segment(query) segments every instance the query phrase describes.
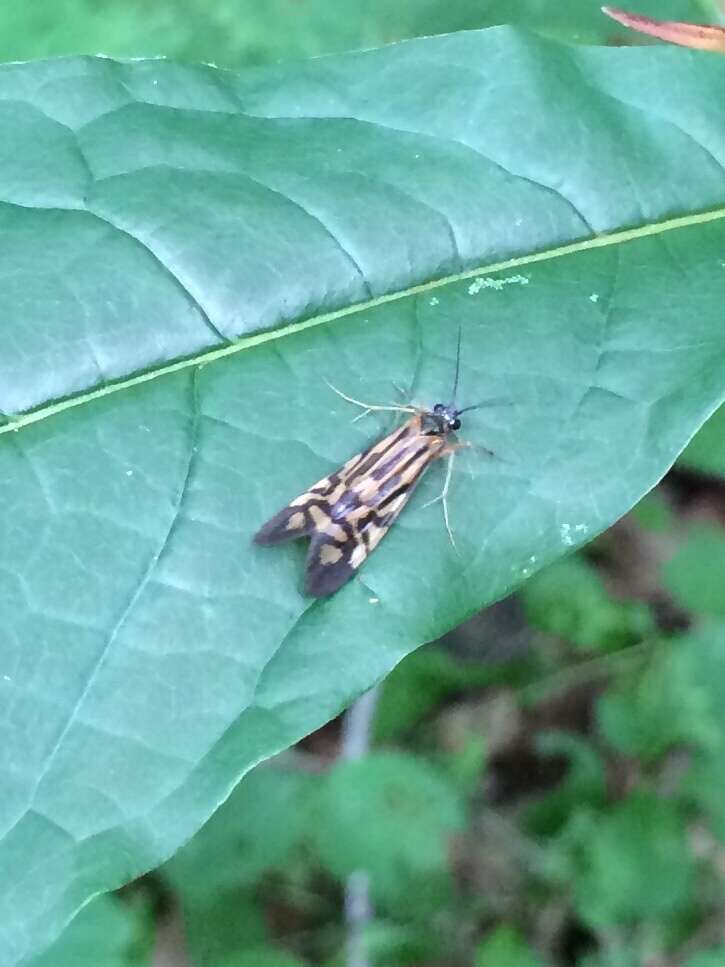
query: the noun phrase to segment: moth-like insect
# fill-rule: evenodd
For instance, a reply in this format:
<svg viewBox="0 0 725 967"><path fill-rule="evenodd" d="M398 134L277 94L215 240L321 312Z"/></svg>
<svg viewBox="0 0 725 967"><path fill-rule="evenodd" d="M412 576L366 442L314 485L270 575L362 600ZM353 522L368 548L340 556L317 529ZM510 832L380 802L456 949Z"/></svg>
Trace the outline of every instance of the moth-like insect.
<svg viewBox="0 0 725 967"><path fill-rule="evenodd" d="M451 476L453 453L468 444L448 440L461 426L461 414L487 404L482 403L458 409L455 402L460 368L461 333L459 329L455 373L450 403L437 403L430 409L412 406L380 406L362 403L331 387L339 396L369 412L375 410L392 410L411 414L407 421L294 499L261 527L253 539L260 545L274 545L302 537L311 538L306 565L305 591L311 596L320 597L334 593L349 579L381 541L408 501L415 488L434 461L448 455L450 459L442 492L433 502L442 500L445 525L452 543L453 539L448 518L446 499Z"/></svg>

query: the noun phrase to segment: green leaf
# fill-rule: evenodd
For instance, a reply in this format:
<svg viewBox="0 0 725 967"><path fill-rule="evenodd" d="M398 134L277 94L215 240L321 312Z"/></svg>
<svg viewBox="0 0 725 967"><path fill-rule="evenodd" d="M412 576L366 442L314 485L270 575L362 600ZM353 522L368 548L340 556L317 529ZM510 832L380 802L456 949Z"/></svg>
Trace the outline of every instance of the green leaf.
<svg viewBox="0 0 725 967"><path fill-rule="evenodd" d="M700 527L693 528L686 540L671 559L662 566L662 580L665 587L680 605L695 612L702 612L725 617L725 596L722 591L725 584L725 532L714 527Z"/></svg>
<svg viewBox="0 0 725 967"><path fill-rule="evenodd" d="M637 794L614 806L607 814L581 813L574 816L562 836L559 849L570 849L571 857L568 877L580 916L593 927L599 929L616 926L642 918L664 917L685 908L691 895L694 864L687 840L685 819L678 804L646 794Z"/></svg>
<svg viewBox="0 0 725 967"><path fill-rule="evenodd" d="M292 856L307 832L307 800L314 782L312 776L284 769L273 763L252 771L199 832L162 869L182 906L188 945L196 964L245 964L258 956L260 965L275 956L275 952L258 946L268 940L264 913L255 891L264 873L294 869Z"/></svg>
<svg viewBox="0 0 725 967"><path fill-rule="evenodd" d="M714 751L725 739L725 621L710 620L696 632L684 636L678 641L679 647L691 657L693 664L691 676L694 685L699 688L709 713L711 725L710 730L703 730L701 737L702 744Z"/></svg>
<svg viewBox="0 0 725 967"><path fill-rule="evenodd" d="M725 842L725 798L723 794L725 775L724 755L725 751L721 745L716 751L700 754L688 772L684 784L684 791L689 794L689 798L707 818L709 827L720 842Z"/></svg>
<svg viewBox="0 0 725 967"><path fill-rule="evenodd" d="M439 764L461 795L473 795L480 786L481 777L485 769L487 749L485 736L474 734L461 737L460 742L457 747L440 756Z"/></svg>
<svg viewBox="0 0 725 967"><path fill-rule="evenodd" d="M725 623L710 621L695 632L683 635L666 642L657 643L648 662L631 677L622 681L599 699L597 713L599 726L604 736L618 751L646 762L662 755L672 746L687 746L688 768L679 783L680 798L707 816L711 827L718 837L725 839L725 765Z"/></svg>
<svg viewBox="0 0 725 967"><path fill-rule="evenodd" d="M390 920L375 919L364 928L362 935L367 956L376 967L399 967L410 964L425 964L433 958L445 956L450 950L446 945L446 936L434 919L425 924L420 922L405 926ZM340 951L325 961L324 967L348 967L347 951L343 942Z"/></svg>
<svg viewBox="0 0 725 967"><path fill-rule="evenodd" d="M454 5L441 0L400 0L392 6L388 0L368 0L363 4L332 4L327 0L306 0L302 5L290 0L216 0L212 5L202 0L186 0L181 10L176 0L156 0L151 7L140 0L107 0L100 6L91 0L36 0L31 4L0 5L0 59L6 61L67 54L71 52L94 53L100 51L115 57L160 56L235 67L380 45L408 37L449 32L512 22L563 39L585 43L603 43L621 39L625 32L602 16L600 0L487 0L458 0ZM656 16L693 20L704 17L700 0L639 0L638 9Z"/></svg>
<svg viewBox="0 0 725 967"><path fill-rule="evenodd" d="M700 472L717 476L725 476L725 407L721 407L710 418L698 432L680 456L677 462L682 466Z"/></svg>
<svg viewBox="0 0 725 967"><path fill-rule="evenodd" d="M689 743L709 748L717 745L721 727L717 711L719 699L709 684L708 669L721 675L721 669L713 667L702 640L694 636L682 636L671 643L659 642L650 661L639 673L605 693L598 701L597 714L599 726L605 738L618 750L626 755L647 760L655 759L676 744Z"/></svg>
<svg viewBox="0 0 725 967"><path fill-rule="evenodd" d="M725 622L710 621L695 633L682 637L677 646L689 659L688 673L685 682L699 705L698 714L693 716L694 708L689 711L698 733L692 736L691 766L684 778L683 786L691 803L707 815L711 827L716 836L725 841L725 799L723 792L725 777Z"/></svg>
<svg viewBox="0 0 725 967"><path fill-rule="evenodd" d="M720 967L725 961L725 947L717 947L698 953L684 961L682 967Z"/></svg>
<svg viewBox="0 0 725 967"><path fill-rule="evenodd" d="M528 621L541 631L567 639L582 649L612 651L634 643L654 630L654 621L646 605L635 601L617 601L611 597L597 571L580 558L575 557L554 564L535 577L524 586L522 596Z"/></svg>
<svg viewBox="0 0 725 967"><path fill-rule="evenodd" d="M556 38L579 43L608 43L621 42L627 31L607 21L602 12L602 6L599 0L521 0L513 4L508 0L489 0L487 11L492 23L517 23ZM690 0L638 0L637 8L640 13L646 12L661 17L702 17L702 5ZM626 40L633 42L630 35Z"/></svg>
<svg viewBox="0 0 725 967"><path fill-rule="evenodd" d="M210 960L209 963L223 967L307 967L306 963L293 955L276 950L268 946L259 946L243 952L227 956L220 960Z"/></svg>
<svg viewBox="0 0 725 967"><path fill-rule="evenodd" d="M249 895L234 891L221 890L208 896L205 903L191 903L183 905L183 913L186 941L193 964L202 967L217 967L228 959L231 967L235 964L236 954L254 956L256 947L265 947L268 939L264 911L256 899Z"/></svg>
<svg viewBox="0 0 725 967"><path fill-rule="evenodd" d="M426 763L409 755L377 752L360 761L340 763L325 780L317 801L318 820L314 825L317 853L330 872L341 878L362 869L370 874L372 892L388 905L400 907L409 901L419 916L427 916L427 892L435 891L447 870L447 844L450 834L463 824L461 804L452 787Z"/></svg>
<svg viewBox="0 0 725 967"><path fill-rule="evenodd" d="M658 491L653 491L638 502L631 512L633 518L643 529L656 533L665 533L673 528L675 518L672 509L664 496Z"/></svg>
<svg viewBox="0 0 725 967"><path fill-rule="evenodd" d="M376 710L374 728L376 741L380 743L390 742L412 727L449 695L489 685L501 677L501 670L489 664L460 661L443 647L433 644L410 655L393 670L386 680Z"/></svg>
<svg viewBox="0 0 725 967"><path fill-rule="evenodd" d="M515 928L504 925L497 928L477 947L475 963L476 967L542 967L543 961L530 947L523 939Z"/></svg>
<svg viewBox="0 0 725 967"><path fill-rule="evenodd" d="M622 949L620 946L615 949L611 949L598 953L585 956L580 961L579 967L641 967L642 960L639 951L634 951L630 948Z"/></svg>
<svg viewBox="0 0 725 967"><path fill-rule="evenodd" d="M308 813L307 800L314 782L312 777L299 772L286 770L272 764L253 770L205 825L164 867L164 872L177 892L187 904L202 904L213 894L242 887L251 888L261 875L270 870L279 869L289 862L290 855L308 833Z"/></svg>
<svg viewBox="0 0 725 967"><path fill-rule="evenodd" d="M725 181L713 132L723 127L725 61L680 51L567 48L508 29L428 39L304 64L233 74L166 63L73 59L0 67L0 317L3 327L0 381L0 573L3 796L0 805L0 963L11 965L43 948L90 895L120 884L163 861L203 823L250 767L317 727L387 673L400 659L602 530L648 491L723 397ZM362 574L332 599L312 602L299 594L304 549L252 547L251 536L269 514L391 426L374 414L362 421L324 382L362 399L389 400L395 380L424 402L448 397L459 325L463 333L462 402L507 398L512 404L467 413L465 436L496 454L462 453L453 476L449 510L458 548L451 548L437 507L423 505L441 491L441 475L432 471Z"/></svg>
<svg viewBox="0 0 725 967"><path fill-rule="evenodd" d="M110 896L103 896L94 899L84 908L56 941L42 954L31 961L29 967L99 967L143 967L150 962L150 956L143 951L145 944L144 918L128 904Z"/></svg>
<svg viewBox="0 0 725 967"><path fill-rule="evenodd" d="M586 805L599 806L604 802L606 794L606 780L604 764L592 743L575 734L551 731L541 734L536 743L537 752L541 755L552 756L564 756L568 759L566 776L556 787L531 803L526 810L526 826L538 836L550 836L557 832L575 810Z"/></svg>
<svg viewBox="0 0 725 967"><path fill-rule="evenodd" d="M697 631L657 645L648 663L635 676L600 698L598 705L598 721L605 738L617 749L627 755L647 761L661 755L674 745L687 745L689 768L679 782L680 799L708 818L710 827L716 836L725 840L725 766L725 624L712 621Z"/></svg>

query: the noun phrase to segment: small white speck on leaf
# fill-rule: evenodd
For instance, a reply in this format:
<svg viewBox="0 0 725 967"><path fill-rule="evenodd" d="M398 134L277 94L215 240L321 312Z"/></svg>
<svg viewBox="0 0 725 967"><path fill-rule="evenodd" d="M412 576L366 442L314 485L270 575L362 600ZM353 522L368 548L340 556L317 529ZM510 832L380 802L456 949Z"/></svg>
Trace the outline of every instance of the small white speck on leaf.
<svg viewBox="0 0 725 967"><path fill-rule="evenodd" d="M588 526L583 523L579 523L572 525L568 523L563 523L560 527L560 534L562 542L568 546L572 546L575 542L575 534L579 537L583 536L588 530Z"/></svg>
<svg viewBox="0 0 725 967"><path fill-rule="evenodd" d="M499 292L504 286L512 284L525 285L529 284L529 278L522 275L513 275L502 278L496 278L485 276L475 278L468 287L468 291L469 295L476 295L485 288L493 289Z"/></svg>
<svg viewBox="0 0 725 967"><path fill-rule="evenodd" d="M439 305L439 299L435 296L433 296L429 301L429 305L433 307Z"/></svg>
<svg viewBox="0 0 725 967"><path fill-rule="evenodd" d="M134 471L130 469L126 471L126 476L128 477L132 477L134 472L132 472Z"/></svg>
<svg viewBox="0 0 725 967"><path fill-rule="evenodd" d="M592 303L596 303L598 302L600 297L598 293L592 293L589 297L589 299Z"/></svg>
<svg viewBox="0 0 725 967"><path fill-rule="evenodd" d="M379 598L375 597L370 597L367 601L371 604L378 604L379 602Z"/></svg>

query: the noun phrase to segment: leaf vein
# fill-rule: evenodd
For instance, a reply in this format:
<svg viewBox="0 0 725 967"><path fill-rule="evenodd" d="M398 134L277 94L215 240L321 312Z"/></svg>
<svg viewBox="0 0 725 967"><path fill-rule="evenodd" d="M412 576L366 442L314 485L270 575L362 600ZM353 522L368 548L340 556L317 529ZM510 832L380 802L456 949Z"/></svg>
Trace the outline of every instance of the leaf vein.
<svg viewBox="0 0 725 967"><path fill-rule="evenodd" d="M194 467L198 433L200 422L200 411L198 398L197 379L199 371L198 367L192 370L190 383L191 405L191 415L189 433L189 454L183 478L172 509L171 520L156 551L152 555L145 570L122 612L111 630L90 671L86 682L64 723L53 746L49 752L30 793L26 813L32 809L43 781L49 773L68 733L78 718L79 713L91 690L118 636L151 578L162 556L168 547L176 527ZM14 825L20 822L21 816Z"/></svg>
<svg viewBox="0 0 725 967"><path fill-rule="evenodd" d="M171 269L164 261L162 257L155 252L148 243L129 230L115 223L106 213L102 213L89 207L87 211L111 228L130 239L141 247L161 269L164 274L171 280L198 313L202 321L208 329L219 342L227 346L231 344L231 339L219 330L199 301L192 293L186 284Z"/></svg>
<svg viewBox="0 0 725 967"><path fill-rule="evenodd" d="M346 260L352 267L359 278L364 292L369 299L374 298L370 285L360 264L331 228L325 223L321 216L312 211L301 202L294 198L285 191L274 187L245 171L240 171L240 174L251 182L278 196L318 224L323 231L332 241Z"/></svg>
<svg viewBox="0 0 725 967"><path fill-rule="evenodd" d="M434 279L366 301L290 323L279 328L257 333L221 347L163 364L154 369L133 373L101 386L66 397L52 400L38 408L7 416L8 423L0 424L0 435L49 418L61 412L166 375L190 368L208 364L266 342L280 339L304 330L390 303L470 279L483 274L490 274L528 266L595 249L619 245L645 238L725 219L725 207L709 210L647 223L642 226L603 234L494 263L485 264L454 274Z"/></svg>

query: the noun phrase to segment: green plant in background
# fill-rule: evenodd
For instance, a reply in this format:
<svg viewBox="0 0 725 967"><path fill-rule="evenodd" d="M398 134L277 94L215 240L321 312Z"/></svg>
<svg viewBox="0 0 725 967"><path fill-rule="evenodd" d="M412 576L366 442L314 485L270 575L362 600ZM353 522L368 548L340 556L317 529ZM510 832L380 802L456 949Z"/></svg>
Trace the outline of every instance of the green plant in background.
<svg viewBox="0 0 725 967"><path fill-rule="evenodd" d="M503 0L458 0L453 4L439 0L400 0L393 9L385 0L342 0L333 4L326 0L267 0L262 4L248 0L215 0L214 4L197 0L157 0L152 5L136 0L37 0L32 4L5 5L0 11L0 62L81 53L100 53L116 57L166 56L176 60L211 63L232 68L383 45L407 38L513 23L533 29L553 38L581 43L605 43L622 38L624 32L601 15L599 0ZM656 16L692 20L716 17L717 4L692 0L647 0L638 4L639 12Z"/></svg>
<svg viewBox="0 0 725 967"><path fill-rule="evenodd" d="M496 929L489 938L477 948L475 963L476 967L541 967L543 962L528 946L515 928L506 925Z"/></svg>
<svg viewBox="0 0 725 967"><path fill-rule="evenodd" d="M33 960L33 967L73 967L101 963L106 967L144 967L151 962L153 933L151 918L147 909L121 902L109 895L97 898L81 911L59 939L45 952Z"/></svg>
<svg viewBox="0 0 725 967"><path fill-rule="evenodd" d="M531 625L546 633L566 638L584 650L612 651L635 643L653 632L654 624L651 613L645 604L639 601L617 601L608 593L598 572L581 558L576 557L567 559L547 569L527 583L522 594L527 618Z"/></svg>
<svg viewBox="0 0 725 967"><path fill-rule="evenodd" d="M721 408L709 419L683 452L680 457L680 463L685 466L701 472L719 476L725 475L725 409Z"/></svg>
<svg viewBox="0 0 725 967"><path fill-rule="evenodd" d="M663 567L662 587L697 629L675 637L642 592L613 595L609 559L564 558L613 522L653 486L723 397L723 171L718 163L725 61L668 50L575 49L550 39L612 39L612 27L592 8L523 3L508 14L549 38L504 29L437 37L365 53L231 74L169 63L75 59L0 68L0 177L5 350L0 357L0 594L3 622L0 700L7 709L0 847L0 964L39 963L145 963L164 910L182 924L190 957L197 964L341 964L345 938L339 916L344 878L365 866L378 912L365 935L378 964L576 962L611 965L667 953L693 963L718 953L689 950L690 937L720 911L717 857L698 854L693 828L712 845L723 835L719 564L722 539L716 527L684 530L670 494L638 512L675 556ZM430 476L362 577L328 602L311 604L299 595L300 549L269 556L252 549L249 537L274 508L390 426L373 415L358 424L325 380L360 398L386 400L400 381L428 402L448 387L457 326L464 330L463 388L472 401L505 395L514 406L472 413L470 436L494 456L463 455L451 495L455 550L428 501L441 485ZM501 5L404 4L391 22L377 6L305 4L305 31L286 29L301 5L277 2L263 7L144 7L145 51L134 37L142 11L133 5L79 6L10 10L16 25L2 34L7 58L89 49L248 64L499 22ZM49 950L41 952L87 899L155 867L191 837L248 769L320 726L404 659L384 687L376 736L395 747L331 770L319 757L254 770L186 847L122 899L96 898ZM456 654L455 641L404 657L526 581L521 601L537 651L494 666ZM718 473L717 446L692 442L682 466ZM691 17L691 4L672 4L671 16ZM716 415L700 440L720 439Z"/></svg>

